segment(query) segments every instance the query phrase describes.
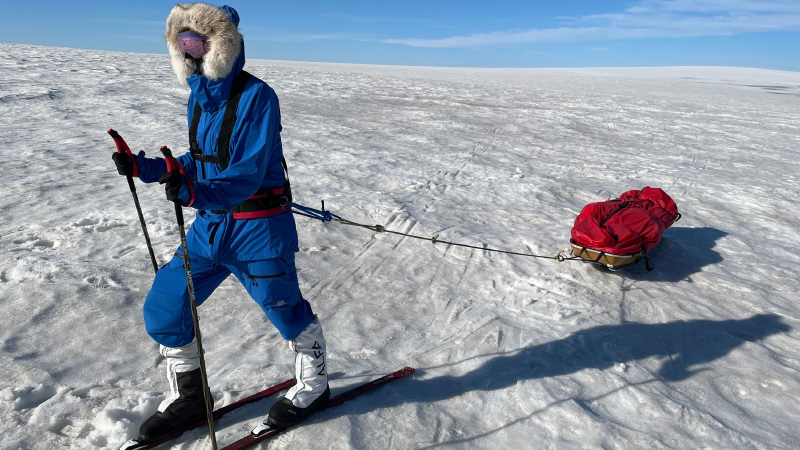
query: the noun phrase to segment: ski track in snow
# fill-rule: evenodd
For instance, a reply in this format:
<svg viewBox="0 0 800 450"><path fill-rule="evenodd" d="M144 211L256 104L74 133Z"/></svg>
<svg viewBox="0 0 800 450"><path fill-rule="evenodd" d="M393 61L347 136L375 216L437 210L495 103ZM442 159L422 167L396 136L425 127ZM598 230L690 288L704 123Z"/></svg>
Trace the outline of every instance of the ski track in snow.
<svg viewBox="0 0 800 450"><path fill-rule="evenodd" d="M662 187L674 198L682 215L653 253L655 270L647 272L642 264L615 273L587 264L526 258L442 245L297 217L302 248L297 258L302 290L324 323L333 393L409 364L419 369L415 376L313 417L300 429L286 433L260 448L659 448L790 449L800 447L800 307L797 300L800 132L800 73L730 68L531 69L460 69L364 66L250 60L246 68L272 85L281 100L284 144L297 201L316 208L322 198L334 213L355 221L466 244L552 255L568 246L570 225L583 205L647 186ZM163 362L142 324L141 306L152 279L152 270L128 188L109 160L114 147L105 130L115 127L133 148L155 156L161 144L178 150L187 148L186 92L175 81L166 56L0 44L0 141L2 154L0 252L0 449L115 448L137 433L139 423L156 409L166 390ZM292 376L292 353L235 280L227 280L200 310L211 387L218 407ZM159 263L167 262L179 241L173 210L159 186L136 184ZM226 416L216 428L222 445L240 438L272 404L266 400ZM209 445L205 430L194 430L174 442L174 449L204 448Z"/></svg>

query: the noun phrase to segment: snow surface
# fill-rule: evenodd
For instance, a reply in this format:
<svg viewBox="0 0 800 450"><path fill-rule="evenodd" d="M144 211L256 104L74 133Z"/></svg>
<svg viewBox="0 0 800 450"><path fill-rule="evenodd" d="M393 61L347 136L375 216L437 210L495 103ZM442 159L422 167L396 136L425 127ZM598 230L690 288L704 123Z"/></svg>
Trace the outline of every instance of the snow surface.
<svg viewBox="0 0 800 450"><path fill-rule="evenodd" d="M654 271L638 265L614 273L594 265L487 253L298 218L302 251L297 256L302 289L322 319L327 340L333 393L410 364L418 373L342 406L314 415L303 428L288 432L261 448L533 448L639 448L786 449L800 448L800 304L799 299L800 73L712 67L604 69L461 69L364 66L250 60L246 68L275 87L282 103L284 143L297 202L316 207L322 198L333 212L352 220L446 240L548 255L567 248L571 224L583 205L646 186L662 187L675 199L683 216L654 251ZM175 80L165 56L0 44L0 253L0 449L115 448L133 435L165 395L164 361L145 332L140 310L153 275L128 187L113 167L108 127L117 128L134 150L187 149L186 92ZM212 390L218 407L292 376L292 353L235 280L228 280L200 310ZM173 211L160 186L136 184L159 262L166 262L179 242ZM269 400L239 410L218 423L218 440L223 446L244 435L272 404ZM173 448L209 448L205 429L184 434Z"/></svg>

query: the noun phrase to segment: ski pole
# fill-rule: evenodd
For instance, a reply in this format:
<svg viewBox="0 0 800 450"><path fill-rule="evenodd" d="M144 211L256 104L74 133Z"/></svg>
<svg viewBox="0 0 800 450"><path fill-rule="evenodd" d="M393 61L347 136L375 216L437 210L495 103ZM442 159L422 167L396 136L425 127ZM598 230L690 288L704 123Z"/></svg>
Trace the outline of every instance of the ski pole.
<svg viewBox="0 0 800 450"><path fill-rule="evenodd" d="M175 200L175 207L177 222L179 229L183 254L184 266L187 278L187 285L189 293L191 310L196 339L200 365L202 384L206 406L207 417L213 450L217 450L217 446L213 418L212 406L210 403L208 381L203 352L201 334L199 326L199 320L197 312L193 283L190 266L190 259L187 245L182 206L179 200ZM183 176L187 176L181 164L172 156L171 150L166 146L162 146L161 151L165 158L168 172L179 171Z"/></svg>
<svg viewBox="0 0 800 450"><path fill-rule="evenodd" d="M131 175L126 175L128 183L139 218L142 229L150 256L151 261L155 272L158 273L158 267L143 215L138 198L133 180ZM135 161L131 151L122 137L113 129L109 129L108 133L114 141L118 153L127 153L130 158ZM133 176L138 176L138 168L134 163L134 172Z"/></svg>

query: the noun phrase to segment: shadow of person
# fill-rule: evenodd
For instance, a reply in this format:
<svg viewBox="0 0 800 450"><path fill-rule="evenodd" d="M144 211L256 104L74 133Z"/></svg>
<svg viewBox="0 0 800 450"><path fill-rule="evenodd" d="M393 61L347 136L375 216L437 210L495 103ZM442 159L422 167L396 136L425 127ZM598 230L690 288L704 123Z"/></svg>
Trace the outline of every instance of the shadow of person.
<svg viewBox="0 0 800 450"><path fill-rule="evenodd" d="M508 388L523 380L544 378L570 374L587 369L608 369L616 364L661 356L664 360L656 375L663 381L682 381L701 371L710 369L701 367L723 357L746 342L753 342L790 329L777 315L761 314L746 319L717 321L707 320L679 321L659 324L627 323L594 327L579 331L562 339L509 352L476 356L458 362L420 369L412 379L399 382L394 391L391 387L382 388L382 394L368 401L351 402L348 407L332 409L321 413L315 420L325 420L342 415L365 413L379 407L391 407L406 403L430 403L453 398L472 391L494 391ZM475 369L461 375L444 375L429 377L447 367L456 367L469 361L489 357L486 361Z"/></svg>
<svg viewBox="0 0 800 450"><path fill-rule="evenodd" d="M716 228L702 227L695 228L687 227L671 227L665 231L661 242L649 252L652 259L651 265L655 268L651 271L647 271L644 261L625 267L618 271L612 272L606 268L596 264L590 265L598 270L610 272L619 276L644 281L664 282L691 281L691 275L700 272L703 267L723 261L722 255L714 249L717 240L729 234Z"/></svg>

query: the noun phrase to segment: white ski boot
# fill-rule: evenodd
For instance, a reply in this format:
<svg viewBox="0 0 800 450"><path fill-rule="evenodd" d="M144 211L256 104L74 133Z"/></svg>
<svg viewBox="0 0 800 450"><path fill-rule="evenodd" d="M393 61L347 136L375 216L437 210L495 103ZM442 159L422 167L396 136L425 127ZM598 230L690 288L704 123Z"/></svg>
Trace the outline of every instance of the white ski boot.
<svg viewBox="0 0 800 450"><path fill-rule="evenodd" d="M328 384L326 361L326 345L319 319L315 316L311 324L294 340L289 343L289 348L296 352L295 367L296 384L270 409L269 415L251 432L256 438L272 429L281 429L289 427L298 423L306 418L312 413L324 407L330 397L330 391Z"/></svg>
<svg viewBox="0 0 800 450"><path fill-rule="evenodd" d="M194 340L185 346L177 348L161 346L160 353L166 357L167 375L170 385L170 394L159 406L158 411L145 421L141 426L137 442L153 442L181 430L187 426L207 419L207 415L200 371L196 342Z"/></svg>

